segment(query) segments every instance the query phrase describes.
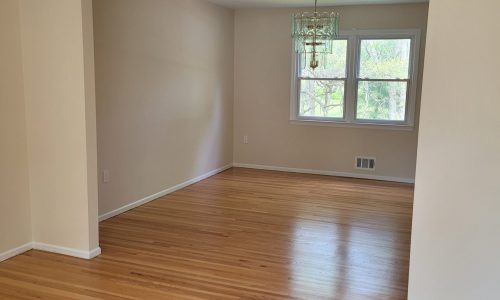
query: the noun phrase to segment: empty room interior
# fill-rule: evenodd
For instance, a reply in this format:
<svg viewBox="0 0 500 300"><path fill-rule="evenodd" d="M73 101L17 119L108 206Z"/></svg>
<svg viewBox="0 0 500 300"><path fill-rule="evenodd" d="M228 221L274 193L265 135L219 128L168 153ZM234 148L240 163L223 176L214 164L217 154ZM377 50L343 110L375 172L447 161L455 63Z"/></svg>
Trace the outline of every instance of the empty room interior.
<svg viewBox="0 0 500 300"><path fill-rule="evenodd" d="M500 81L499 0L0 0L0 299L175 299L500 300Z"/></svg>

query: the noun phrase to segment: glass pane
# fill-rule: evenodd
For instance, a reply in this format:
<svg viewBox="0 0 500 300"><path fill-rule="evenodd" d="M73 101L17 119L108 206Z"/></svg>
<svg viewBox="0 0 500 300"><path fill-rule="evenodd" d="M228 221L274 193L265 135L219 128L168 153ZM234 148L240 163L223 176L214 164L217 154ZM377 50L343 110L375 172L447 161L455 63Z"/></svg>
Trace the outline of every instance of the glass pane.
<svg viewBox="0 0 500 300"><path fill-rule="evenodd" d="M301 80L300 102L299 115L305 117L309 117L344 118L344 89L345 81L341 80Z"/></svg>
<svg viewBox="0 0 500 300"><path fill-rule="evenodd" d="M359 81L358 86L357 109L357 119L374 120L399 121L405 121L406 106L407 90L408 86L407 82L385 82Z"/></svg>
<svg viewBox="0 0 500 300"><path fill-rule="evenodd" d="M411 45L411 39L370 39L368 40L362 40L360 48L360 67L359 78L382 79L409 79L409 68Z"/></svg>
<svg viewBox="0 0 500 300"><path fill-rule="evenodd" d="M314 70L309 67L311 59L311 54L299 54L301 58L301 65L300 76L310 78L346 78L347 50L347 40L334 40L332 48L332 54L320 54L316 57L319 61L319 67Z"/></svg>

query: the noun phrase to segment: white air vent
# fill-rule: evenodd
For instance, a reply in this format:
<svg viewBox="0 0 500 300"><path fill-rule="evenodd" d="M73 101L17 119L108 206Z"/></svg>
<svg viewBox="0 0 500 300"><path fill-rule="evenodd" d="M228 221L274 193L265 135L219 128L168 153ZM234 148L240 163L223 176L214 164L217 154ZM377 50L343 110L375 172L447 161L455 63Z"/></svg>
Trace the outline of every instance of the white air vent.
<svg viewBox="0 0 500 300"><path fill-rule="evenodd" d="M355 168L358 169L374 171L375 169L376 158L366 157L356 157L355 162Z"/></svg>

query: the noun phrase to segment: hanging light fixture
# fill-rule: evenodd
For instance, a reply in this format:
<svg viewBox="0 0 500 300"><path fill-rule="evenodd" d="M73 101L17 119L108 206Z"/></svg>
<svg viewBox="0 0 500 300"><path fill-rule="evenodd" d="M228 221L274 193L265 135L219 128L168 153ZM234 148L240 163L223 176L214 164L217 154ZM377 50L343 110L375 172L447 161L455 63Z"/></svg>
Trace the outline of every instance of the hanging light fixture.
<svg viewBox="0 0 500 300"><path fill-rule="evenodd" d="M292 36L295 42L296 51L305 55L311 55L309 66L314 70L319 66L318 56L323 54L323 61L326 54L332 54L332 49L333 41L337 38L339 29L339 14L335 12L317 12L317 0L315 0L314 12L304 12L293 14L292 32Z"/></svg>

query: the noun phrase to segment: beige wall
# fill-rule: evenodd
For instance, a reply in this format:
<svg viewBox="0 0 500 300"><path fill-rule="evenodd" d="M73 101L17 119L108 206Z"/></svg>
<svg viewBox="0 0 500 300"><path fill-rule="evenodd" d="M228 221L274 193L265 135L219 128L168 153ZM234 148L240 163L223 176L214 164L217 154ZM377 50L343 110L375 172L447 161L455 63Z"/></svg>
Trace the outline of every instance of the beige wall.
<svg viewBox="0 0 500 300"><path fill-rule="evenodd" d="M100 177L99 190L99 212L103 214L228 164L232 163L233 59L233 11L199 0L179 0L175 1L153 0L138 1L132 0L100 0L94 2L96 77L99 171L109 170L110 180L107 184Z"/></svg>
<svg viewBox="0 0 500 300"><path fill-rule="evenodd" d="M90 249L94 249L99 246L98 231L99 233L98 208L98 181L97 158L97 140L96 117L95 73L94 56L93 16L93 11L92 0L81 0L82 6L82 18L84 69L85 101L86 140L87 170L87 187L88 195L89 240Z"/></svg>
<svg viewBox="0 0 500 300"><path fill-rule="evenodd" d="M93 119L92 104L86 101L93 101L91 81L91 74L84 74L93 67L84 65L93 63L88 56L84 57L84 31L88 42L88 25L84 26L82 9L87 10L86 17L92 11L88 1L77 0L21 0L21 29L27 128L33 235L34 242L86 251L91 250L98 245L96 192L91 190L96 186L91 182L97 180L94 172L95 156L91 149L95 142L95 133L91 132Z"/></svg>
<svg viewBox="0 0 500 300"><path fill-rule="evenodd" d="M30 242L32 238L31 232L29 186L28 177L28 163L26 133L21 50L19 8L18 0L1 0L0 5L0 111L0 201L0 253L10 250Z"/></svg>
<svg viewBox="0 0 500 300"><path fill-rule="evenodd" d="M369 129L324 127L289 124L290 100L291 56L290 17L292 9L241 9L236 11L235 22L235 103L234 156L237 163L353 173L364 173L354 169L354 156L359 155L377 157L377 170L366 174L410 179L414 178L417 142L417 130L409 131L375 130ZM341 30L358 29L422 29L420 78L421 78L428 4L407 5L351 6L334 8L341 14ZM243 135L249 135L249 144L243 144ZM417 99L420 99L420 79Z"/></svg>
<svg viewBox="0 0 500 300"><path fill-rule="evenodd" d="M496 0L431 0L429 20L429 33L424 81L420 138L419 143L411 256L409 300L429 299L450 300L474 299L489 300L499 299L500 291L500 233L500 119L499 115L500 107L498 87L500 83L500 43L498 39L500 2Z"/></svg>

